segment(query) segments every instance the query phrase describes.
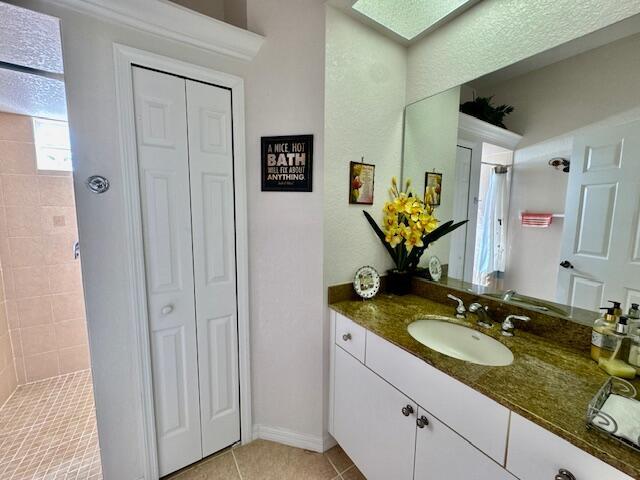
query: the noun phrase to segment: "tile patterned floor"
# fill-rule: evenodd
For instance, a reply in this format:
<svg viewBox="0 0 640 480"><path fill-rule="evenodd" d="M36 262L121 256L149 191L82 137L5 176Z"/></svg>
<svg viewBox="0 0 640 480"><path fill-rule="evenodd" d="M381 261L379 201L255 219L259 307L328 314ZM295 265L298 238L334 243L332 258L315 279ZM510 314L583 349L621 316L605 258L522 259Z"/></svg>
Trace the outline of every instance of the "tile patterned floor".
<svg viewBox="0 0 640 480"><path fill-rule="evenodd" d="M9 400L0 410L0 479L5 480L102 480L102 476L90 371L87 370L57 377L19 387Z"/></svg>
<svg viewBox="0 0 640 480"><path fill-rule="evenodd" d="M322 454L307 451L264 440L257 440L246 445L229 449L168 477L163 480L366 480L365 478L341 448L337 446Z"/></svg>
<svg viewBox="0 0 640 480"><path fill-rule="evenodd" d="M13 395L0 410L0 480L102 480L102 476L90 372L82 371L19 387ZM224 451L168 477L172 480L367 480L338 445L323 454L316 453L263 440L257 440L248 444Z"/></svg>

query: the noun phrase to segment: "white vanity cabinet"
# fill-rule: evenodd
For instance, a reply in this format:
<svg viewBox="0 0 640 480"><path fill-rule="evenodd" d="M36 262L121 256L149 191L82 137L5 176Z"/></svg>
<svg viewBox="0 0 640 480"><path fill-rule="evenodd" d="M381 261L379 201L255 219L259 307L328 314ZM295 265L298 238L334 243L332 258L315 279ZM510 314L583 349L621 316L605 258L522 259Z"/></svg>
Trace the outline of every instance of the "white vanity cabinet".
<svg viewBox="0 0 640 480"><path fill-rule="evenodd" d="M515 480L512 476L499 464L445 424L446 418L437 419L426 404L431 401L434 407L474 438L504 463L509 411L483 396L445 375L339 314L332 314L331 385L330 432L363 473L368 480L439 480L459 478L468 478L476 480ZM472 412L476 407L485 412L471 425L465 425L477 414ZM410 363L406 361L411 359L418 361L418 367L428 367L427 372ZM417 421L422 417L427 418L424 426ZM502 430L497 434L501 441L495 441L496 428ZM416 399L426 400L424 405L419 405ZM486 425L490 432L479 432ZM490 427L487 422L497 422Z"/></svg>
<svg viewBox="0 0 640 480"><path fill-rule="evenodd" d="M369 480L447 480L452 479L495 480L554 480L562 468L571 472L577 480L632 480L630 477L517 414L337 313L331 312L331 358L329 431Z"/></svg>
<svg viewBox="0 0 640 480"><path fill-rule="evenodd" d="M418 416L421 421L417 431L415 457L415 480L456 479L509 480L517 480L497 463L472 446L469 442L424 410L419 407Z"/></svg>
<svg viewBox="0 0 640 480"><path fill-rule="evenodd" d="M632 480L632 478L539 426L517 414L512 413L507 464L507 468L522 480L554 479L560 469L568 471L578 480Z"/></svg>
<svg viewBox="0 0 640 480"><path fill-rule="evenodd" d="M413 476L413 465L417 406L403 394L375 374L356 359L340 347L335 348L334 428L332 433L339 443L369 480L411 480Z"/></svg>
<svg viewBox="0 0 640 480"><path fill-rule="evenodd" d="M499 464L504 465L510 411L500 404L429 365L425 362L371 332L367 332L366 341L366 366L414 400L421 406Z"/></svg>

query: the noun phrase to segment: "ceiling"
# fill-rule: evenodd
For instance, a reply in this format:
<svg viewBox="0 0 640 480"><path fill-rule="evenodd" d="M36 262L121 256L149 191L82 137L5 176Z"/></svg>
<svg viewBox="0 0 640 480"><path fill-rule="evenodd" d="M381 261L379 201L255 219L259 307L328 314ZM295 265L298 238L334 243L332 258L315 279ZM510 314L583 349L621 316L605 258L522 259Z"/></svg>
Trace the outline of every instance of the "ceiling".
<svg viewBox="0 0 640 480"><path fill-rule="evenodd" d="M0 2L0 111L63 120L67 117L64 85L62 52L59 22L56 18L4 3Z"/></svg>

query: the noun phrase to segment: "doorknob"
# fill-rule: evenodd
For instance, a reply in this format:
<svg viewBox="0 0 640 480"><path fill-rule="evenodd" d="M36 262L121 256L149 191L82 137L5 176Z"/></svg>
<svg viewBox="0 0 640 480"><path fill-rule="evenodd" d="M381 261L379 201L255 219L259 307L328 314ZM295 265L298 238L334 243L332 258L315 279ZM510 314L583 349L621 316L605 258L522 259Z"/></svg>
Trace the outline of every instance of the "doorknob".
<svg viewBox="0 0 640 480"><path fill-rule="evenodd" d="M99 175L94 175L87 178L86 184L87 188L93 193L97 194L101 194L109 190L110 186L110 182L106 177Z"/></svg>
<svg viewBox="0 0 640 480"><path fill-rule="evenodd" d="M164 317L165 316L169 314L173 311L174 307L170 304L163 307L162 306L161 313Z"/></svg>
<svg viewBox="0 0 640 480"><path fill-rule="evenodd" d="M574 267L571 262L567 261L569 260L565 260L560 263L561 268L562 267L568 269L573 269Z"/></svg>

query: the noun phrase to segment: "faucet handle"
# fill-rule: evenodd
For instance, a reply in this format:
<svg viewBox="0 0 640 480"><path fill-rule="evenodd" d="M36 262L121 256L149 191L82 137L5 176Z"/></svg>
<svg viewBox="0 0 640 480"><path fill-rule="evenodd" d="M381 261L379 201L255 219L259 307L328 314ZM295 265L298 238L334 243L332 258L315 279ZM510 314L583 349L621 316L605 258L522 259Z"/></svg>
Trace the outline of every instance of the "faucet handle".
<svg viewBox="0 0 640 480"><path fill-rule="evenodd" d="M530 321L530 317L522 315L508 315L505 319L502 324L501 331L502 335L510 337L514 336L514 332L515 328L513 320Z"/></svg>
<svg viewBox="0 0 640 480"><path fill-rule="evenodd" d="M461 319L465 318L465 314L466 310L464 303L461 299L451 294L448 294L447 297L452 300L453 300L459 303L458 304L456 308L456 318Z"/></svg>
<svg viewBox="0 0 640 480"><path fill-rule="evenodd" d="M478 317L477 324L484 328L492 328L494 324L493 321L488 314L489 307L481 305L480 303L475 302L469 305L469 311L472 313L476 313Z"/></svg>
<svg viewBox="0 0 640 480"><path fill-rule="evenodd" d="M484 310L486 311L488 310L488 306L483 306L479 303L475 302L469 305L469 311L473 313L475 313L480 310Z"/></svg>

